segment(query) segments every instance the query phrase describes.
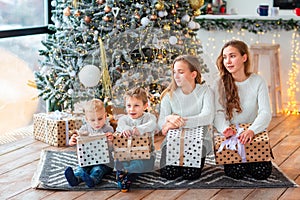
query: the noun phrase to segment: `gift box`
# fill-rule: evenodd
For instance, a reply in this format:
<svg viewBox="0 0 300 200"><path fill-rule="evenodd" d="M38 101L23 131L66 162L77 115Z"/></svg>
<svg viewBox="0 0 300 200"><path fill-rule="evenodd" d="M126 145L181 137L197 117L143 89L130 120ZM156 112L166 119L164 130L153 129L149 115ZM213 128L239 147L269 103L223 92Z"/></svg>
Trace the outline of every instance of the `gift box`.
<svg viewBox="0 0 300 200"><path fill-rule="evenodd" d="M87 166L103 164L106 164L110 162L108 145L107 142L107 138L104 133L104 135L88 136L81 136L77 138L77 154L79 166L83 167Z"/></svg>
<svg viewBox="0 0 300 200"><path fill-rule="evenodd" d="M223 136L217 136L214 138L215 142L214 149L215 153L216 165L224 164L228 164L248 162L253 162L270 161L273 157L271 149L268 135L267 131L261 132L263 133L256 134L251 143L247 143L244 145L241 144L238 139L238 135L248 128L252 124L241 124L237 127L233 126L230 127L237 131L237 134L227 139Z"/></svg>
<svg viewBox="0 0 300 200"><path fill-rule="evenodd" d="M201 166L202 151L203 145L204 127L200 126L192 129L173 129L168 131L167 135L166 158L166 165L193 167L200 168Z"/></svg>
<svg viewBox="0 0 300 200"><path fill-rule="evenodd" d="M70 136L71 138L72 130L78 129L82 126L83 122L82 121L82 117L74 117L70 114L63 113L59 112L56 112L52 113L48 113L50 114L42 113L34 114L33 116L34 138L38 140L42 141L56 147L67 146Z"/></svg>
<svg viewBox="0 0 300 200"><path fill-rule="evenodd" d="M113 143L114 149L114 158L115 160L124 161L135 160L146 159L150 159L151 153L151 149L152 139L150 135L151 134L146 133L146 134L140 136L128 137L120 136L119 134L115 134L114 137Z"/></svg>

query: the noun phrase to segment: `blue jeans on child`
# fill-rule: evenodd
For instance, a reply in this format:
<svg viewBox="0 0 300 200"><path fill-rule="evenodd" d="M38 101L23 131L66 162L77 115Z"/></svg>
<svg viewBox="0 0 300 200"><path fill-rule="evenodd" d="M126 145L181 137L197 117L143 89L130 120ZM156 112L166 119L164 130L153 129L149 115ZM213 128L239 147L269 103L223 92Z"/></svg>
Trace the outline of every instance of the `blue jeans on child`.
<svg viewBox="0 0 300 200"><path fill-rule="evenodd" d="M103 164L98 164L100 165L96 165L83 167L78 166L74 172L74 174L76 177L80 177L81 181L82 181L83 174L86 173L93 179L95 184L99 184L102 180L103 176L112 172L113 170L112 168L108 166Z"/></svg>
<svg viewBox="0 0 300 200"><path fill-rule="evenodd" d="M125 170L129 173L140 173L149 172L153 171L154 168L155 156L151 155L150 159L133 160L129 161L123 161L122 164Z"/></svg>

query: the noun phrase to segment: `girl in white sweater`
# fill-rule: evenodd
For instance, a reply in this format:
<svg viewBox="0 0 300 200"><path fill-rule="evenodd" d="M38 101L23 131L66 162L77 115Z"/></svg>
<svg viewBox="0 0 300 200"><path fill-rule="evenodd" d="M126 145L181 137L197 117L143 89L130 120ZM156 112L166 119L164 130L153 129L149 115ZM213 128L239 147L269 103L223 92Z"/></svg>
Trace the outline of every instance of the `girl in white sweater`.
<svg viewBox="0 0 300 200"><path fill-rule="evenodd" d="M253 124L249 128L240 135L239 139L242 144L250 143L255 135L264 131L268 127L271 120L271 112L267 85L261 76L250 72L250 68L249 51L247 46L244 42L237 40L233 40L226 43L223 47L220 54L217 59L217 66L220 74L220 78L214 87L216 112L214 122L215 128L226 137L229 137L237 133L229 127L230 124L249 123ZM253 163L231 164L224 165L225 174L233 178L240 179L247 173L258 179L265 179L270 176L272 167L271 162L257 162Z"/></svg>
<svg viewBox="0 0 300 200"><path fill-rule="evenodd" d="M198 126L204 126L204 135L203 148L201 163L201 168L183 167L166 165L166 140L164 140L161 147L162 153L160 164L161 166L161 176L168 179L174 179L182 175L184 179L196 179L200 177L204 163L206 154L210 153L212 148L212 137L207 127L213 123L214 111L214 98L212 90L204 83L202 83L201 74L201 65L196 56L188 55L183 55L176 58L171 66L172 74L172 81L166 90L162 93L162 97L158 124L161 130L163 135L167 135L169 129L188 128L194 128Z"/></svg>

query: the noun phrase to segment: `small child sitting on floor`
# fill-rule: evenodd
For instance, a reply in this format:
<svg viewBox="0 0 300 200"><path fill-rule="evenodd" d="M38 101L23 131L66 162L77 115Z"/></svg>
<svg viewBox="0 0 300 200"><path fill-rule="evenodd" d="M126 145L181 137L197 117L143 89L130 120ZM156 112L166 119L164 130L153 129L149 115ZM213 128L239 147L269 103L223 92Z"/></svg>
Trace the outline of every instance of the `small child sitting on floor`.
<svg viewBox="0 0 300 200"><path fill-rule="evenodd" d="M113 137L112 132L114 132L113 128L109 125L106 124L106 113L105 108L102 101L98 99L95 99L88 101L84 109L85 114L86 124L84 125L77 131L72 135L69 141L69 145L73 146L77 144L77 137L81 135L88 136L92 136L105 134L107 137L109 147L111 152L112 148L112 143ZM107 164L102 164L83 167L77 166L75 173L71 167L67 167L64 173L67 180L70 186L75 186L79 185L83 180L89 188L91 188L100 183L105 175L112 173L113 169L113 161L112 156L110 152L110 162L111 163Z"/></svg>

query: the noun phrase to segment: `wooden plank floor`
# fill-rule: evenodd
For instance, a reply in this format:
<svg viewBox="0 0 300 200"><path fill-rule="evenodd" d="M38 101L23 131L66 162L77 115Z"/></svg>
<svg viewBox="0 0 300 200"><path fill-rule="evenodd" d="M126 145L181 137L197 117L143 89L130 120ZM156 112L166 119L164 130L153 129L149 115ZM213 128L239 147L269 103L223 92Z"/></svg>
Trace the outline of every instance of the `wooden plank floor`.
<svg viewBox="0 0 300 200"><path fill-rule="evenodd" d="M14 142L0 145L0 199L43 199L47 200L54 199L109 199L113 200L130 199L143 199L150 200L154 199L159 200L178 199L182 200L187 199L228 199L232 200L239 199L261 199L265 200L274 199L286 200L295 199L300 199L300 188L275 188L253 189L192 189L170 190L134 190L128 193L122 193L117 190L113 191L67 191L37 190L31 188L31 179L38 165L40 153L42 149L59 149L38 141L34 140L32 135ZM284 115L273 118L269 127L271 144L275 158L274 161L280 168L285 173L300 186L300 181L300 115L289 116ZM156 146L159 147L160 137L156 142ZM64 150L67 148L58 148Z"/></svg>

